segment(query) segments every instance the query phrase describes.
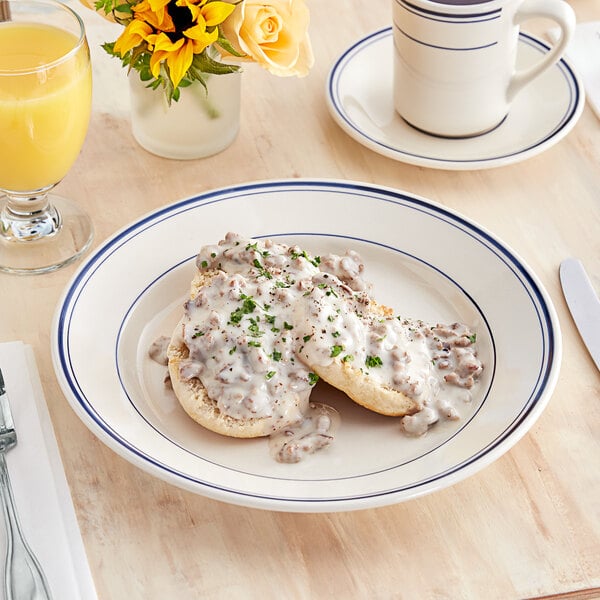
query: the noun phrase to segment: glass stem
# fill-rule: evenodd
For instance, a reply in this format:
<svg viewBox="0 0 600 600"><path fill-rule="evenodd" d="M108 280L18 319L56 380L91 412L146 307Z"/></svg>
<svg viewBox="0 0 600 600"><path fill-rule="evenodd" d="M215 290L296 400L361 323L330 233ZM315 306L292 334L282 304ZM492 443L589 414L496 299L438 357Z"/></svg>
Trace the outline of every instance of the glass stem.
<svg viewBox="0 0 600 600"><path fill-rule="evenodd" d="M0 224L2 236L6 239L17 241L32 241L54 235L61 229L61 219L59 214L49 202L46 189L34 195L11 192L6 194L0 210Z"/></svg>

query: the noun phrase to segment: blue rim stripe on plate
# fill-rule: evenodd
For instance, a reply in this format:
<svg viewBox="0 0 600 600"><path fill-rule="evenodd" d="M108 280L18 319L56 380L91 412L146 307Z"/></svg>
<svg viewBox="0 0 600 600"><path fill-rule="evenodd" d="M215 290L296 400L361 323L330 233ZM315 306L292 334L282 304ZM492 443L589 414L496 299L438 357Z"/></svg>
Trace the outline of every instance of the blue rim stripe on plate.
<svg viewBox="0 0 600 600"><path fill-rule="evenodd" d="M199 206L196 201L202 198L203 197L198 197L185 202L183 204L189 208L195 208ZM144 230L136 230L136 235L142 232ZM169 211L167 212L171 212L173 211ZM393 491L397 491L399 490L395 490ZM117 241L119 240L114 240Z"/></svg>
<svg viewBox="0 0 600 600"><path fill-rule="evenodd" d="M330 71L327 82L328 97L336 113L346 124L362 138L381 148L391 152L399 157L411 157L440 165L453 163L468 166L490 163L525 154L546 143L559 134L573 119L580 104L582 93L576 76L567 62L562 58L556 65L565 79L569 93L569 99L567 109L551 131L535 142L516 151L478 159L469 158L465 159L434 157L416 153L394 147L368 135L358 127L345 111L341 101L338 86L344 70L350 60L372 44L392 35L392 27L387 27L371 34L353 44L337 59ZM547 44L521 31L519 38L521 42L542 52L547 52L550 48Z"/></svg>
<svg viewBox="0 0 600 600"><path fill-rule="evenodd" d="M214 191L181 201L151 213L109 239L82 265L65 294L57 319L57 337L59 366L74 399L91 420L115 443L125 448L142 461L182 480L233 495L286 503L331 504L375 498L420 488L460 472L494 450L525 422L541 399L552 375L556 345L556 339L549 308L542 292L531 275L516 257L496 239L476 225L444 208L402 192L374 186L345 182L310 180L292 180L247 184ZM155 459L121 437L94 412L92 405L79 385L71 361L69 346L70 321L80 296L95 271L124 244L146 230L175 215L221 201L234 199L240 196L262 195L267 191L310 191L311 188L322 191L327 190L365 196L371 200L388 202L421 211L432 217L440 219L472 237L497 256L517 278L531 299L540 327L543 344L542 358L536 382L521 411L499 436L467 460L445 471L408 485L361 494L335 497L286 497L253 493L238 489L221 486L186 475Z"/></svg>

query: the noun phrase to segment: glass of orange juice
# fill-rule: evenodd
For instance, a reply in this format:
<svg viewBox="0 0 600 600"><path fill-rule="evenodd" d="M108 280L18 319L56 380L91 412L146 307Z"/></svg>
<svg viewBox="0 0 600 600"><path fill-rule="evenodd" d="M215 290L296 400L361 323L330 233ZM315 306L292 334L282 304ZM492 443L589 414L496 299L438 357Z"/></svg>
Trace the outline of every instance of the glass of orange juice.
<svg viewBox="0 0 600 600"><path fill-rule="evenodd" d="M0 0L0 271L26 274L52 271L72 262L89 248L93 233L89 217L77 204L52 192L54 186L63 179L76 160L84 142L90 117L92 84L89 50L82 19L67 6L53 0Z"/></svg>

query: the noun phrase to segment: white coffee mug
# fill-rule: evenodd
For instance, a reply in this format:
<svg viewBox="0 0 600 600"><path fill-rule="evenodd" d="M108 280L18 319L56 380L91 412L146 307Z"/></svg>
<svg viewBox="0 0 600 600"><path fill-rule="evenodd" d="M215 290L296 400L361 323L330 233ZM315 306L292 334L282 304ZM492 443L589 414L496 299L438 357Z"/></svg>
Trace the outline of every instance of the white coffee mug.
<svg viewBox="0 0 600 600"><path fill-rule="evenodd" d="M486 133L500 125L508 114L512 101L522 88L560 60L575 29L575 14L565 0L393 0L394 76L394 102L396 110L402 118L415 128L434 135L446 137L469 137ZM539 16L556 22L561 30L560 39L533 66L517 71L516 66L520 23Z"/></svg>

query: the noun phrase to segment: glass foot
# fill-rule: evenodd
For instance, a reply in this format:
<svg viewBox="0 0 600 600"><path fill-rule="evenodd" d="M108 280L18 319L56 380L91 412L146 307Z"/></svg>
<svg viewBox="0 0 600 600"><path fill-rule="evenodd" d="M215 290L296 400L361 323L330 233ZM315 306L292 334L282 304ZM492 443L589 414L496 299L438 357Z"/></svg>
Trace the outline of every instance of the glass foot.
<svg viewBox="0 0 600 600"><path fill-rule="evenodd" d="M12 212L7 205L8 199L0 196L0 272L19 274L40 274L54 271L75 261L89 248L93 237L93 230L91 222L87 214L71 201L55 195L48 195L49 209L38 215L21 216Z"/></svg>

